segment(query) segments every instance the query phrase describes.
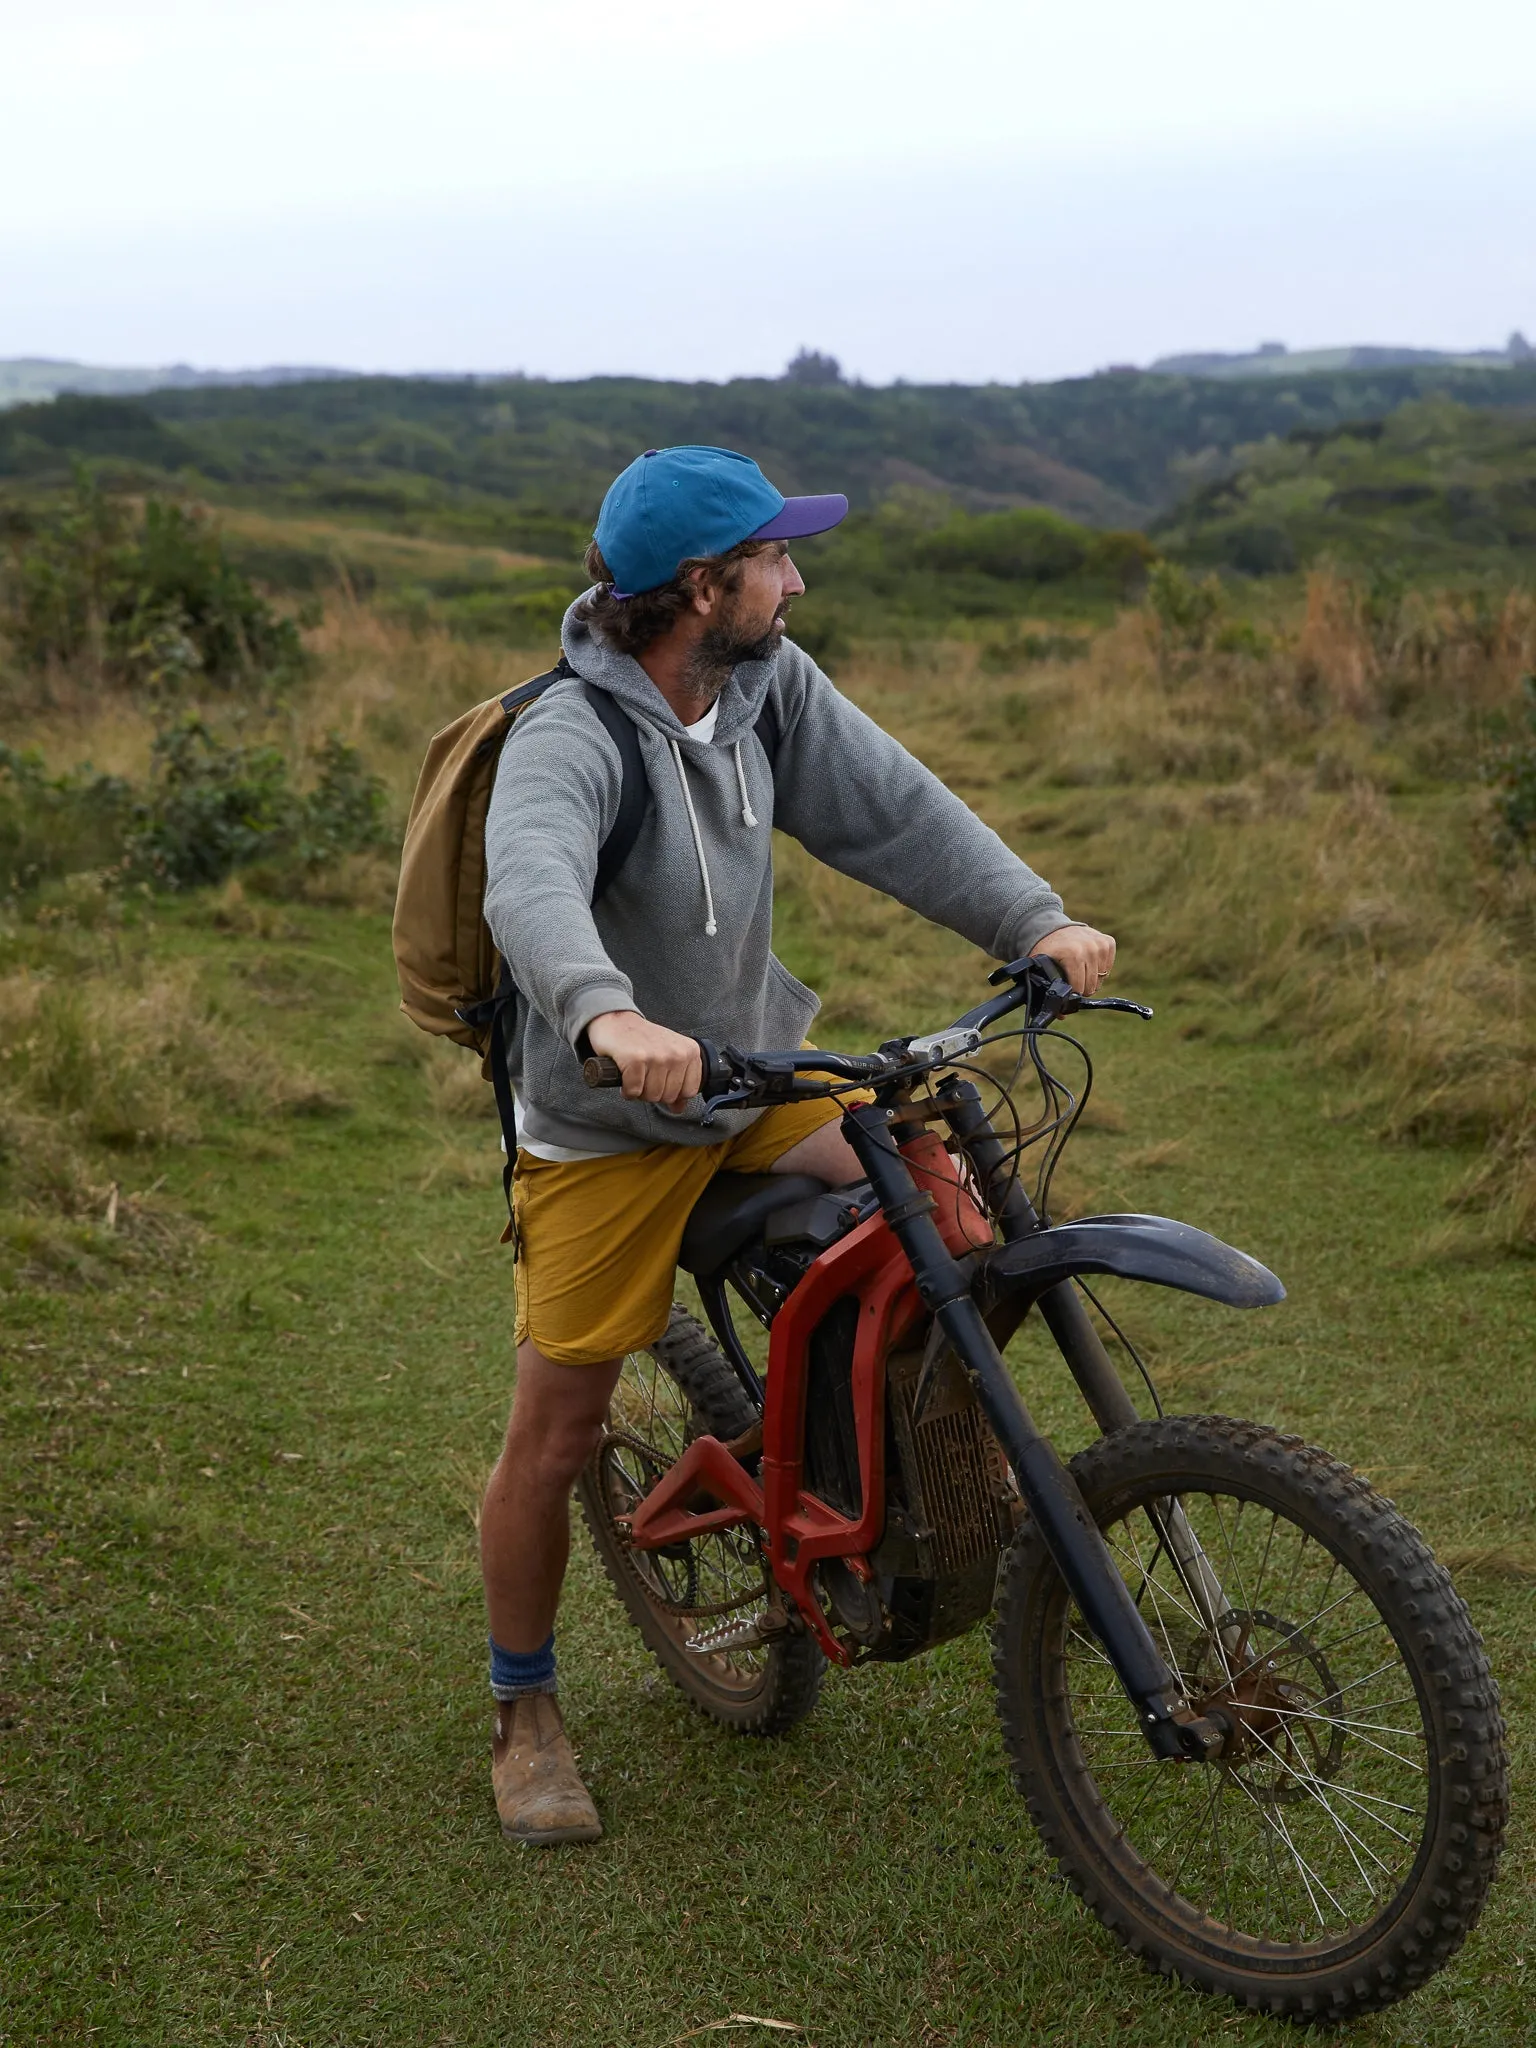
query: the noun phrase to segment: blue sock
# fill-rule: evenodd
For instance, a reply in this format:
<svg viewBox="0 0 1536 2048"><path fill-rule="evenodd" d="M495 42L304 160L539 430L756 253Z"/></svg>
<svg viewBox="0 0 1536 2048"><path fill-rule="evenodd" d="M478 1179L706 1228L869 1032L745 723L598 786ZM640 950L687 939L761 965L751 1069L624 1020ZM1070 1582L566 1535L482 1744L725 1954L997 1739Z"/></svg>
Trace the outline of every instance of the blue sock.
<svg viewBox="0 0 1536 2048"><path fill-rule="evenodd" d="M495 1700L505 1701L530 1693L553 1693L556 1689L556 1664L553 1632L542 1646L532 1653L515 1653L502 1648L489 1637L491 1690Z"/></svg>

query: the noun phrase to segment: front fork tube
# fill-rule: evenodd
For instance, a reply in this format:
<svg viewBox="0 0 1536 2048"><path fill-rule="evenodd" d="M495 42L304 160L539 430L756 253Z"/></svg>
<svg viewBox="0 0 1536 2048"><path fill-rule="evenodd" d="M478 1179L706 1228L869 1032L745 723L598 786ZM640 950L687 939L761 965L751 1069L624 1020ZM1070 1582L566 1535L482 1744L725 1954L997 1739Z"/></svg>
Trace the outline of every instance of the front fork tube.
<svg viewBox="0 0 1536 2048"><path fill-rule="evenodd" d="M1069 1471L1033 1421L972 1298L967 1278L946 1248L932 1217L933 1199L921 1194L892 1137L890 1113L874 1103L849 1107L842 1127L869 1177L886 1219L907 1254L923 1304L935 1317L970 1378L984 1412L1014 1472L1024 1500L1090 1629L1101 1641L1155 1755L1174 1758L1191 1753L1172 1711L1178 1688Z"/></svg>
<svg viewBox="0 0 1536 2048"><path fill-rule="evenodd" d="M1137 1410L1071 1281L1064 1281L1040 1294L1036 1305L1103 1435L1139 1420ZM1009 1243L1040 1230L1042 1222L982 1107L980 1093L973 1082L951 1074L935 1093L949 1125L973 1162L1004 1240ZM1160 1535L1205 1626L1216 1632L1229 1605L1219 1580L1178 1499L1172 1497L1156 1518ZM1230 1654L1240 1654L1239 1632L1229 1623L1219 1630Z"/></svg>

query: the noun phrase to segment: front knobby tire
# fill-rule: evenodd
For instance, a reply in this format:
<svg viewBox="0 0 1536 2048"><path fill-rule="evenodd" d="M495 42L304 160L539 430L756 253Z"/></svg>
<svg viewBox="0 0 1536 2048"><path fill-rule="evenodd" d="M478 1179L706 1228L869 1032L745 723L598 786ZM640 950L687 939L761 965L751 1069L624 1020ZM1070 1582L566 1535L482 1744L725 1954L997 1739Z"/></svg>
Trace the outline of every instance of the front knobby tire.
<svg viewBox="0 0 1536 2048"><path fill-rule="evenodd" d="M1157 1763L1144 1745L1131 1708L1033 1526L1020 1530L1006 1564L993 1642L1002 1733L1017 1785L1067 1881L1110 1931L1154 1970L1297 2022L1334 2022L1396 2002L1444 1966L1475 1924L1496 1871L1508 1803L1504 1727L1483 1646L1449 1578L1404 1516L1347 1467L1294 1437L1217 1416L1135 1423L1101 1440L1073 1461L1073 1472L1159 1647L1194 1706L1225 1711L1232 1734L1216 1763Z"/></svg>
<svg viewBox="0 0 1536 2048"><path fill-rule="evenodd" d="M742 1435L757 1418L753 1404L713 1339L689 1313L675 1304L666 1330L656 1344L626 1358L601 1441L578 1482L578 1496L599 1556L634 1624L667 1675L701 1712L732 1731L765 1736L783 1734L815 1707L826 1662L817 1643L805 1633L788 1634L765 1644L706 1653L687 1649L688 1639L762 1612L767 1592L766 1564L754 1529L729 1530L655 1552L636 1551L619 1525L695 1437L708 1434L728 1441Z"/></svg>

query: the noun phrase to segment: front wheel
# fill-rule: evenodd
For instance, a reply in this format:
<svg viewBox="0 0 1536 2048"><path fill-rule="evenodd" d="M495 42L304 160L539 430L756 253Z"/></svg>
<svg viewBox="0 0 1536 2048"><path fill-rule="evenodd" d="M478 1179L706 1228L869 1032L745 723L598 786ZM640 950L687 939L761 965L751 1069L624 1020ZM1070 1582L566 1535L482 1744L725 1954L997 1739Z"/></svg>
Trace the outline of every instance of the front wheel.
<svg viewBox="0 0 1536 2048"><path fill-rule="evenodd" d="M1253 1424L1203 1416L1133 1424L1099 1441L1072 1463L1079 1486L1188 1705L1228 1729L1221 1753L1209 1762L1158 1762L1147 1748L1130 1705L1033 1526L1021 1529L1006 1566L994 1640L994 1666L1005 1747L1034 1821L1071 1885L1110 1930L1152 1968L1295 2021L1337 2021L1399 2000L1445 1964L1474 1925L1496 1871L1507 1805L1506 1762L1497 1690L1465 1606L1415 1529L1355 1473L1302 1441Z"/></svg>

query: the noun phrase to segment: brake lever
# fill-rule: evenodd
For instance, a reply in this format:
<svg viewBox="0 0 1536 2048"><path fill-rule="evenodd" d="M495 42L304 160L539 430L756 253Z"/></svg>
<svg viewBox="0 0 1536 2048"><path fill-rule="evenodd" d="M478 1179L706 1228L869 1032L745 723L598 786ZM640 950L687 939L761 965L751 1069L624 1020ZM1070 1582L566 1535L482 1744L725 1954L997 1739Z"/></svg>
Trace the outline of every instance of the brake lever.
<svg viewBox="0 0 1536 2048"><path fill-rule="evenodd" d="M1145 1020L1151 1020L1155 1014L1153 1008L1122 998L1078 998L1074 1006L1076 1010L1113 1010L1134 1014Z"/></svg>
<svg viewBox="0 0 1536 2048"><path fill-rule="evenodd" d="M703 1113L699 1120L702 1126L712 1125L717 1110L746 1105L751 1101L751 1090L745 1086L727 1092L703 1099Z"/></svg>
<svg viewBox="0 0 1536 2048"><path fill-rule="evenodd" d="M1114 1010L1137 1015L1147 1021L1155 1014L1151 1008L1123 998L1084 997L1078 995L1060 972L1059 964L1045 955L1030 955L994 970L989 976L989 983L996 986L1012 981L1016 986L1028 980L1035 985L1036 995L1029 1012L1031 1023L1052 1022L1063 1016L1089 1010Z"/></svg>

